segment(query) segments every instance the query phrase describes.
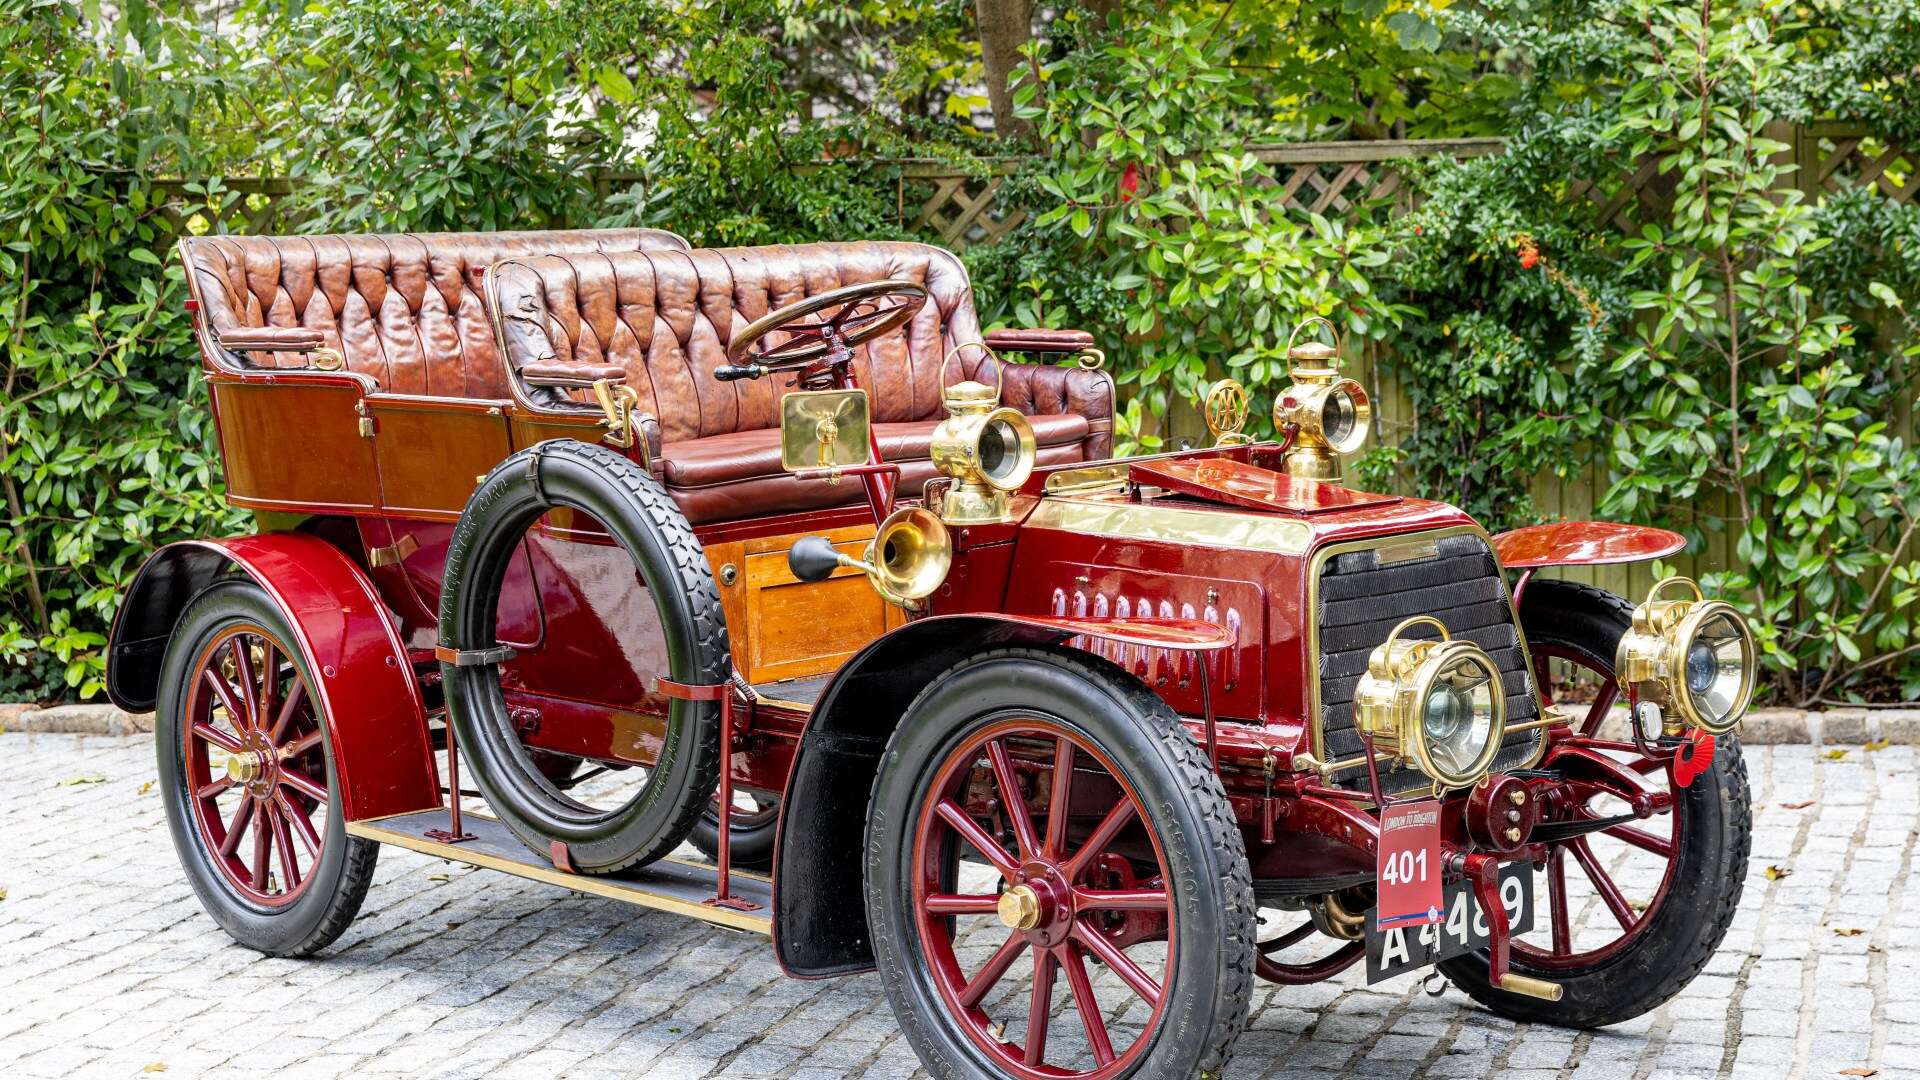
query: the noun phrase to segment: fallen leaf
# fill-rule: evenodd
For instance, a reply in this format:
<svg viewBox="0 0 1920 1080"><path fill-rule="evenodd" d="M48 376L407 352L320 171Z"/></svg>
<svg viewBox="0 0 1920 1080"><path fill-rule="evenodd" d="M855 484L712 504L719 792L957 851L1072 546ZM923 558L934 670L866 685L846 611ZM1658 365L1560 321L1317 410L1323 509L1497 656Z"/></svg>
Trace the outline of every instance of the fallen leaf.
<svg viewBox="0 0 1920 1080"><path fill-rule="evenodd" d="M74 786L101 783L105 781L106 777L98 774L90 774L64 779L57 782L56 786Z"/></svg>
<svg viewBox="0 0 1920 1080"><path fill-rule="evenodd" d="M1797 801L1780 803L1779 806L1784 809L1797 810L1806 808L1814 804L1814 800L1809 799Z"/></svg>
<svg viewBox="0 0 1920 1080"><path fill-rule="evenodd" d="M1776 865L1769 865L1765 871L1767 879L1771 881L1776 881L1785 877L1792 873L1789 869Z"/></svg>
<svg viewBox="0 0 1920 1080"><path fill-rule="evenodd" d="M4 887L0 887L0 901L4 901L7 897L7 891Z"/></svg>
<svg viewBox="0 0 1920 1080"><path fill-rule="evenodd" d="M146 1073L159 1073L167 1071L167 1065L163 1062L155 1062L147 1064L143 1067L142 1071Z"/></svg>
<svg viewBox="0 0 1920 1080"><path fill-rule="evenodd" d="M1835 935L1846 937L1853 937L1861 935L1865 930L1853 927L1833 927L1832 930Z"/></svg>
<svg viewBox="0 0 1920 1080"><path fill-rule="evenodd" d="M448 881L449 879L448 875L442 874L427 874L427 880L434 881Z"/></svg>
<svg viewBox="0 0 1920 1080"><path fill-rule="evenodd" d="M1844 749L1834 749L1826 752L1823 756L1828 760L1837 761L1845 759L1848 752Z"/></svg>
<svg viewBox="0 0 1920 1080"><path fill-rule="evenodd" d="M1879 954L1885 952L1880 946L1872 944L1867 945L1867 951L1870 953Z"/></svg>
<svg viewBox="0 0 1920 1080"><path fill-rule="evenodd" d="M1854 1067L1845 1069L1839 1071L1840 1075L1859 1077L1871 1077L1878 1074L1879 1070L1875 1068L1865 1067Z"/></svg>
<svg viewBox="0 0 1920 1080"><path fill-rule="evenodd" d="M1864 750L1868 752L1875 752L1886 748L1891 745L1890 740L1884 739L1880 739L1865 743Z"/></svg>
<svg viewBox="0 0 1920 1080"><path fill-rule="evenodd" d="M149 780L141 785L137 792L138 795L147 795L154 787L156 782Z"/></svg>

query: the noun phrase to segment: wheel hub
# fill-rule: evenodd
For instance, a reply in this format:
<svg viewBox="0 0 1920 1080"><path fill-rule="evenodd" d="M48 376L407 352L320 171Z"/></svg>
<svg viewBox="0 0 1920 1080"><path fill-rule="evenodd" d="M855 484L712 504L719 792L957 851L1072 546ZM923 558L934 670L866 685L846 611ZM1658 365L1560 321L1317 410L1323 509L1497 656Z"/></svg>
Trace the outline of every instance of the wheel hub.
<svg viewBox="0 0 1920 1080"><path fill-rule="evenodd" d="M1004 925L1018 931L1031 931L1040 925L1041 917L1041 906L1039 896L1031 886L1020 885L1006 891L1001 897L998 904L998 915Z"/></svg>
<svg viewBox="0 0 1920 1080"><path fill-rule="evenodd" d="M243 787L256 796L264 796L270 792L276 778L279 755L263 734L250 732L245 737L245 747L239 753L229 753L226 759L226 776L235 786Z"/></svg>

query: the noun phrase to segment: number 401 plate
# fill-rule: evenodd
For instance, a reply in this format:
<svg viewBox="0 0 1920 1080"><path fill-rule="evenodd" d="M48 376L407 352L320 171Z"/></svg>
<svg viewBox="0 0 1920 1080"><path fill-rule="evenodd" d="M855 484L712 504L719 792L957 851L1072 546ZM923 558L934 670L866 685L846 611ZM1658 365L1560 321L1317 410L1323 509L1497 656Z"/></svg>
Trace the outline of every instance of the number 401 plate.
<svg viewBox="0 0 1920 1080"><path fill-rule="evenodd" d="M1366 976L1370 984L1488 946L1488 925L1469 881L1461 880L1445 885L1443 915L1439 924L1423 924L1378 931L1374 918L1366 919ZM1524 862L1504 865L1500 873L1500 896L1511 933L1517 936L1533 928L1532 864Z"/></svg>

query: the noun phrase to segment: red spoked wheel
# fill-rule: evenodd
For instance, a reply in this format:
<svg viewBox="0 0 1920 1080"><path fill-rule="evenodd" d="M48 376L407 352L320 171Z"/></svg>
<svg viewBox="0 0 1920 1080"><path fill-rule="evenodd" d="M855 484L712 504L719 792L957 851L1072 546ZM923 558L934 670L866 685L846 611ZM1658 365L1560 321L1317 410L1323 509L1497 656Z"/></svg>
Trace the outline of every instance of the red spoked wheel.
<svg viewBox="0 0 1920 1080"><path fill-rule="evenodd" d="M224 629L205 645L196 659L187 708L188 723L182 729L185 773L195 825L229 887L245 899L270 908L291 903L302 894L324 848L329 801L321 729L307 684L291 660L289 650L264 628L242 623Z"/></svg>
<svg viewBox="0 0 1920 1080"><path fill-rule="evenodd" d="M1242 841L1219 783L1191 738L1158 698L1105 662L1041 650L1009 649L986 653L937 679L900 721L876 787L868 833L869 913L876 955L903 1028L933 1074L1100 1080L1125 1075L1193 1075L1219 1069L1244 1023L1254 961L1253 896Z"/></svg>
<svg viewBox="0 0 1920 1080"><path fill-rule="evenodd" d="M240 943L275 956L302 956L317 952L342 934L364 901L379 854L376 842L346 835L335 771L327 741L330 722L289 620L263 589L250 581L229 578L204 589L181 613L161 664L155 726L158 777L173 842L184 870L207 912Z"/></svg>
<svg viewBox="0 0 1920 1080"><path fill-rule="evenodd" d="M1103 755L1057 724L1036 717L1004 719L975 733L944 761L917 827L914 893L921 947L945 1002L979 1045L1013 1076L1063 1076L1047 1062L1055 982L1063 977L1095 1067L1088 1075L1125 1071L1148 1045L1136 1035L1117 1046L1088 971L1090 959L1114 973L1150 1010L1143 1031L1156 1025L1166 1005L1164 973L1179 944L1167 921L1170 906L1165 859L1155 837L1141 828L1141 804ZM1009 1025L1005 998L994 993L1017 964L1031 967L1023 1036L1017 1043L1003 1041ZM1068 842L1077 769L1088 772L1083 784L1111 803L1084 841ZM953 892L954 855L962 849L994 870L993 892ZM969 815L968 802L990 776L990 802L1015 843L1007 848ZM1005 935L984 965L969 973L955 946L960 932ZM1036 762L1049 761L1044 817L1029 813L1022 774L1033 784ZM1124 952L1126 945L1157 936L1165 942L1165 953L1150 970ZM985 926L960 928L961 916L985 916ZM1103 871L1126 882L1119 889L1095 880ZM1122 849L1144 856L1139 870Z"/></svg>
<svg viewBox="0 0 1920 1080"><path fill-rule="evenodd" d="M1684 787L1674 784L1667 748L1606 736L1601 726L1621 696L1612 667L1619 640L1631 625L1632 606L1617 596L1587 585L1557 580L1534 580L1525 591L1521 617L1543 699L1573 717L1567 729L1553 730L1540 769L1546 780L1535 838L1548 841L1533 930L1512 941L1513 971L1560 984L1561 1001L1547 1002L1491 988L1485 954L1471 954L1444 962L1441 969L1455 984L1493 1010L1519 1020L1588 1028L1616 1023L1644 1014L1674 996L1702 970L1729 927L1743 887L1751 833L1750 793L1737 739L1720 739L1711 765Z"/></svg>

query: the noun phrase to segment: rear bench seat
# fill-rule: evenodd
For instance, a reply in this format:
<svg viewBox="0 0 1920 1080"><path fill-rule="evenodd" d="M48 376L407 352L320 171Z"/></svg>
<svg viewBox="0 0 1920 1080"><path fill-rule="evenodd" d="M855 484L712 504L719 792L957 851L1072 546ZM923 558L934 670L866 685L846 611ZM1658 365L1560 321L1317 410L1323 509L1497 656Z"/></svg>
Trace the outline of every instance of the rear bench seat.
<svg viewBox="0 0 1920 1080"><path fill-rule="evenodd" d="M502 400L509 398L507 377L479 290L481 272L499 260L547 252L591 253L688 248L685 238L654 228L596 230L300 236L199 236L181 241L189 288L202 313L203 348L210 357L227 355L218 340L246 340L246 331L259 327L263 344L301 327L318 333L317 344L343 354L346 369L372 379L380 390L398 394ZM260 369L305 368L311 361L302 350L242 350L247 366Z"/></svg>
<svg viewBox="0 0 1920 1080"><path fill-rule="evenodd" d="M883 455L903 467L902 495L918 495L934 472L927 455L932 430L943 416L940 398L943 360L954 346L982 340L965 268L953 254L934 246L899 242L861 242L743 248L550 254L506 261L496 266L488 287L509 370L577 368L583 379L621 374L648 413L652 465L691 522L699 524L859 502L861 486L796 480L780 470L778 398L791 388L785 376L725 383L712 378L733 334L771 310L847 284L899 278L926 286L931 298L908 325L856 349L855 376L868 393ZM945 370L948 384L972 377L991 384L1004 373L1004 402L1030 416L1043 465L1101 458L1110 454L1114 393L1106 373L1082 368L997 361L968 348ZM1091 342L1083 333L1029 331L993 335L989 341L1010 349L1070 353ZM565 409L550 387L516 386L520 400Z"/></svg>

